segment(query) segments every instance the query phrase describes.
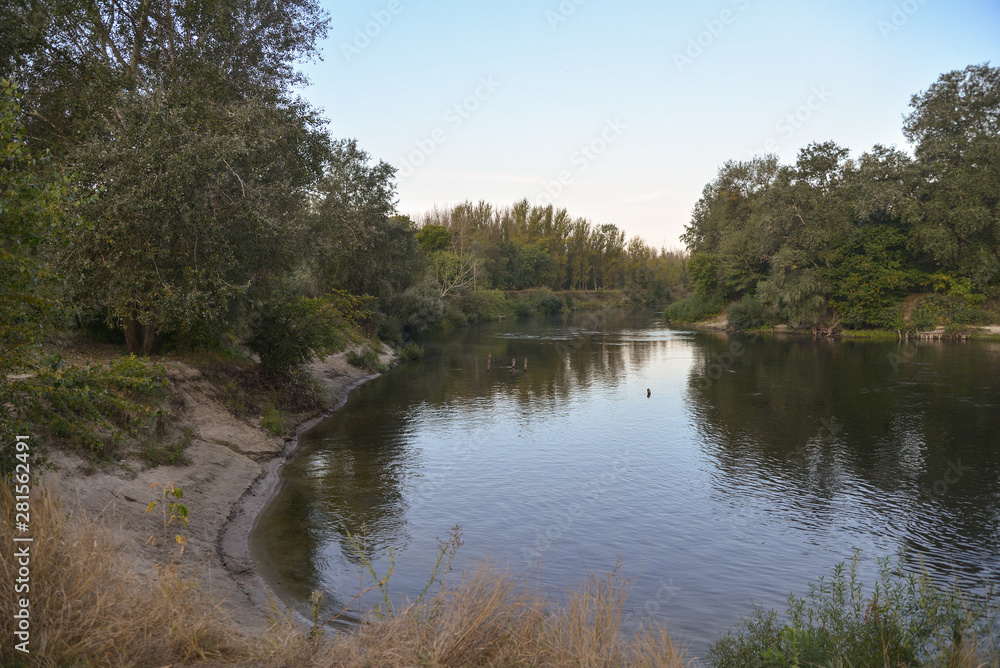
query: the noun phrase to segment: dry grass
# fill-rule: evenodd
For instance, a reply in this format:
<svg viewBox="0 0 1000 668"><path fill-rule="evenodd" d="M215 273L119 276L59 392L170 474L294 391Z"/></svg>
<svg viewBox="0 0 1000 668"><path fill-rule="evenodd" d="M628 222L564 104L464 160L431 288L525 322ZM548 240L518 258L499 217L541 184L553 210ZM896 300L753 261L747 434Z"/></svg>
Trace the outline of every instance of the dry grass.
<svg viewBox="0 0 1000 668"><path fill-rule="evenodd" d="M262 638L248 639L173 568L147 577L135 572L125 551L112 532L98 521L78 513L69 517L49 490L36 490L31 503L32 550L31 567L31 655L13 652L13 630L7 622L0 627L0 664L18 666L238 666L331 668L335 666L686 666L685 658L663 629L644 630L628 640L620 635L622 613L630 583L618 573L589 578L580 590L566 595L563 603L552 603L537 587L491 563L440 585L435 594L381 619L373 617L352 632L309 640L309 633L286 615L275 613L276 624ZM13 559L0 561L0 577L9 593L17 573ZM0 490L0 514L13 517L13 499L9 485ZM9 621L14 614L14 596L0 598L0 616ZM0 541L12 546L13 532L11 521L0 522Z"/></svg>
<svg viewBox="0 0 1000 668"><path fill-rule="evenodd" d="M50 490L34 490L31 501L31 525L30 592L21 595L31 600L30 656L12 650L14 642L11 620L15 611L15 597L9 594L0 598L0 657L2 665L59 666L130 666L163 665L176 661L190 662L211 657L237 656L240 649L230 643L212 608L189 583L185 583L176 569L165 569L145 577L129 568L122 547L111 531L92 518L78 514L69 519ZM0 561L0 576L5 592L12 592L18 566L9 556ZM0 515L13 519L13 498L9 485L0 488ZM0 523L0 543L13 546L14 524L7 519Z"/></svg>

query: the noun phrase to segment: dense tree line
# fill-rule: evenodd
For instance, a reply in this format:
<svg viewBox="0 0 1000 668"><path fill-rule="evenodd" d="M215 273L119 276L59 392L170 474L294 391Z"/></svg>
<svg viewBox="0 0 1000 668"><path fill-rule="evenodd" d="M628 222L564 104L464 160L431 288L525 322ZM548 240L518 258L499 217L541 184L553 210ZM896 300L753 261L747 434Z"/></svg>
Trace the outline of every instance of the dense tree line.
<svg viewBox="0 0 1000 668"><path fill-rule="evenodd" d="M721 306L723 300L731 302L729 320L739 328L760 326L769 321L801 326L898 328L912 324L920 327L987 320L994 316L976 306L1000 295L1000 69L985 64L943 74L928 90L913 96L903 130L914 147L913 155L880 145L852 160L847 149L830 142L810 145L801 150L794 165L782 165L774 155L725 164L705 188L683 237L691 254L688 271L700 300ZM906 296L925 293L928 297L910 304L913 314L903 314Z"/></svg>
<svg viewBox="0 0 1000 668"><path fill-rule="evenodd" d="M650 289L663 296L684 283L684 256L680 252L654 248L638 237L627 240L624 232L612 224L596 225L582 218L572 218L566 210L531 205L526 198L505 209L483 202L468 202L443 210L433 210L423 217L418 240L438 269L436 276L446 292L458 285L516 290L537 287L547 287L554 290Z"/></svg>
<svg viewBox="0 0 1000 668"><path fill-rule="evenodd" d="M328 19L315 0L87 0L13 0L0 5L0 74L3 78L4 170L3 331L5 370L31 363L26 351L48 332L74 321L85 330L118 332L130 352L150 354L168 346L249 346L270 372L281 373L299 366L308 355L341 347L360 327L393 338L449 320L456 323L509 311L512 305L495 289L637 288L663 296L684 280L683 256L654 250L610 225L596 226L557 210L518 203L508 209L466 204L429 216L419 225L397 212L394 167L371 158L355 141L333 139L320 112L294 93L304 80L296 64L318 56L317 45L326 34Z"/></svg>

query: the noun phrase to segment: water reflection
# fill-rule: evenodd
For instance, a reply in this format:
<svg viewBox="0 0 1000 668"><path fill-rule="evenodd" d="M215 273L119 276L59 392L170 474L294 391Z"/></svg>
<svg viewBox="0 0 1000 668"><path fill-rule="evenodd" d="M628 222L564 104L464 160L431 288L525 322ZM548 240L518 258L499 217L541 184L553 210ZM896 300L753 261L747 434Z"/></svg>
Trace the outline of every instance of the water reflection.
<svg viewBox="0 0 1000 668"><path fill-rule="evenodd" d="M496 324L439 334L424 341L427 354L354 391L346 406L308 435L283 471L284 483L254 529L250 547L264 576L284 600L304 610L311 590L326 589L329 615L360 590L358 559L346 537L364 535L378 572L388 569L390 548L396 560L393 592L414 597L424 586L438 543L454 523L464 526L466 542L457 565L487 556L509 559L513 568L532 568L541 583L561 587L581 581L586 571L610 570L621 553L635 578L630 624L649 614L665 620L699 652L754 601L780 608L789 589L799 590L859 547L884 555L908 546L913 561L922 558L942 576L955 572L969 582L1000 572L1000 345L987 343L925 345L903 357L895 344L740 337L668 330L650 314L580 315Z"/></svg>

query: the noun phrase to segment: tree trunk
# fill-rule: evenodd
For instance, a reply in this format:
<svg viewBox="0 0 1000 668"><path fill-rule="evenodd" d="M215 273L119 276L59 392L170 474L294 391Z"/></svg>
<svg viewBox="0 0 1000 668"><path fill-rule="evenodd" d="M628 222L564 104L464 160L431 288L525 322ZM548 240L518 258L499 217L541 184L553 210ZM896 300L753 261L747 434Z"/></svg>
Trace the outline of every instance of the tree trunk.
<svg viewBox="0 0 1000 668"><path fill-rule="evenodd" d="M123 323L127 349L130 354L142 354L142 329L138 321L131 318L126 318Z"/></svg>
<svg viewBox="0 0 1000 668"><path fill-rule="evenodd" d="M142 327L142 352L146 355L152 355L158 351L161 341L161 337L157 331L155 326L151 325L146 325Z"/></svg>

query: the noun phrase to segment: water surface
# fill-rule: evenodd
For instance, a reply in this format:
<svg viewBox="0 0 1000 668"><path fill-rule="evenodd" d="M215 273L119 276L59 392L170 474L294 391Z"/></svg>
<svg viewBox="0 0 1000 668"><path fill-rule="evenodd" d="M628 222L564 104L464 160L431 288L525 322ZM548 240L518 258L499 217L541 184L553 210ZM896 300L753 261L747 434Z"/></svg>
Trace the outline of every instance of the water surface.
<svg viewBox="0 0 1000 668"><path fill-rule="evenodd" d="M664 622L698 654L753 603L783 609L788 591L805 592L806 585L860 548L869 559L863 573L871 580L875 557L906 549L911 566L922 559L940 579L956 577L971 586L1000 572L1000 343L939 343L910 347L887 343L741 337L671 330L651 314L576 315L526 321L508 321L437 334L422 341L427 354L355 390L344 407L306 436L284 469L280 491L259 518L251 537L251 551L265 578L286 602L305 611L311 590L326 591L326 613L333 614L358 592L363 579L347 535L364 535L378 573L387 571L391 549L396 565L391 591L413 598L423 589L439 546L452 526L461 525L465 539L455 566L490 557L524 570L553 591L580 583L587 572L611 571L621 557L625 574L636 577L627 613L630 628L648 616Z"/></svg>

